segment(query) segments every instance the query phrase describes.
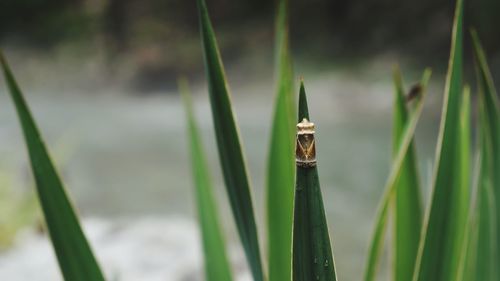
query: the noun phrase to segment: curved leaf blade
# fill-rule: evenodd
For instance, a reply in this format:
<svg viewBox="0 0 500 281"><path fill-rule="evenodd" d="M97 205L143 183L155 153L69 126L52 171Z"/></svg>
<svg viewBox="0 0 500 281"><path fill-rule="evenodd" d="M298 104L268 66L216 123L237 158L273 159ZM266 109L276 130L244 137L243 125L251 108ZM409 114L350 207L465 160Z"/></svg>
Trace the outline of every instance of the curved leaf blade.
<svg viewBox="0 0 500 281"><path fill-rule="evenodd" d="M288 0L280 0L279 4L276 27L276 49L275 53L276 63L277 90L270 144L270 148L267 169L267 183L266 187L268 244L269 280L274 281L291 280L291 259L293 204L293 191L295 176L295 169L293 153L294 147L295 105L294 107L292 65L289 46L288 23ZM279 208L276 207L276 202L280 202Z"/></svg>
<svg viewBox="0 0 500 281"><path fill-rule="evenodd" d="M487 134L483 125L482 132L483 130L482 150L481 155L482 159L480 181L477 193L477 235L475 243L476 247L475 254L475 264L474 268L475 272L471 273L475 280L498 280L499 276L498 268L497 227L496 221L497 207L495 203L495 199L492 182L493 172L491 163L492 157L491 143L488 143Z"/></svg>
<svg viewBox="0 0 500 281"><path fill-rule="evenodd" d="M476 261L475 271L477 280L500 280L500 272L498 272L498 266L500 250L500 238L498 237L500 222L500 214L498 208L500 200L500 176L498 172L500 168L500 114L498 97L496 91L487 62L485 54L476 31L472 30L471 32L477 68L477 74L479 93L479 105L481 140L481 155L482 159L481 164L481 172L477 200L477 215L478 233Z"/></svg>
<svg viewBox="0 0 500 281"><path fill-rule="evenodd" d="M471 33L478 72L478 83L481 106L482 121L484 128L484 136L490 144L491 148L491 167L494 171L498 171L500 168L500 105L489 67L487 63L486 56L480 42L479 37L476 31L472 29ZM492 186L495 196L495 203L498 207L500 203L500 173L496 172L491 175ZM500 227L500 213L497 213L497 227ZM497 241L498 253L500 253L500 236Z"/></svg>
<svg viewBox="0 0 500 281"><path fill-rule="evenodd" d="M375 228L373 233L368 255L368 259L365 271L364 280L369 281L376 280L376 275L383 250L384 244L384 240L388 219L388 213L390 204L394 197L398 186L397 183L403 170L403 167L413 140L416 128L423 109L424 101L427 94L426 90L431 74L431 69L426 69L421 80L422 92L417 98L415 106L401 133L398 150L395 154L388 178L385 187L378 211L377 210Z"/></svg>
<svg viewBox="0 0 500 281"><path fill-rule="evenodd" d="M456 280L458 281L473 280L472 276L475 265L474 263L476 258L477 250L477 230L476 213L475 206L471 203L469 210L465 228L464 239L460 256L458 272ZM460 114L460 148L462 152L459 160L459 164L461 168L461 181L469 181L471 177L471 168L470 161L471 153L470 149L471 145L470 141L471 129L471 111L470 88L467 84L464 86ZM476 158L476 166L480 171L481 165ZM477 179L473 183L475 187L478 184Z"/></svg>
<svg viewBox="0 0 500 281"><path fill-rule="evenodd" d="M222 62L217 45L215 36L204 0L198 0L198 5L202 44L205 64L205 68L209 89L209 94L220 160L224 176L226 188L240 238L255 281L263 281L264 277L259 246L250 190L250 184L247 175L246 167L238 131L232 109L229 92Z"/></svg>
<svg viewBox="0 0 500 281"><path fill-rule="evenodd" d="M419 281L455 281L459 273L460 259L465 237L469 205L469 179L465 180L463 175L461 175L464 155L468 151L462 151L460 120L460 106L462 99L462 77L463 67L462 58L463 0L458 0L456 6L449 65L446 83L442 116L436 156L436 167L433 184L433 193L430 206L424 225L424 232L421 242L414 280Z"/></svg>
<svg viewBox="0 0 500 281"><path fill-rule="evenodd" d="M198 211L198 216L201 229L202 241L204 254L206 281L231 281L232 279L223 236L220 226L218 214L214 197L212 192L213 188L205 154L195 117L189 89L187 81L183 79L179 81L179 87L184 103L186 113L189 143L190 143L191 164L195 190L196 203Z"/></svg>
<svg viewBox="0 0 500 281"><path fill-rule="evenodd" d="M402 166L399 178L395 184L394 209L394 213L393 259L393 280L411 280L418 251L422 220L422 206L420 190L420 185L414 140L412 140L409 147ZM400 70L398 69L394 72L395 90L395 108L393 128L393 153L396 154L403 138L404 127L409 118L409 114L406 104L408 99L424 90L422 84L413 87L407 97L405 97Z"/></svg>
<svg viewBox="0 0 500 281"><path fill-rule="evenodd" d="M28 152L39 198L49 233L59 264L62 273L66 281L105 281L104 277L92 252L89 244L81 228L76 214L45 146L40 133L31 114L27 104L3 55L0 52L0 62L11 97L13 101L20 121Z"/></svg>

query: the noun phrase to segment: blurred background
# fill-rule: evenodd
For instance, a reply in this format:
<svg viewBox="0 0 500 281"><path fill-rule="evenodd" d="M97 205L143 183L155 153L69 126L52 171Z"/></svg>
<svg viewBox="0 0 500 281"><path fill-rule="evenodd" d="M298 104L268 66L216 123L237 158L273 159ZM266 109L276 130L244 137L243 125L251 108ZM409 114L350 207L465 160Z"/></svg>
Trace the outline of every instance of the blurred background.
<svg viewBox="0 0 500 281"><path fill-rule="evenodd" d="M108 275L119 280L202 280L203 272L185 133L184 113L176 85L178 76L186 76L190 81L216 188L217 197L237 280L250 280L225 195L214 139L198 30L196 1L172 0L1 0L0 5L0 44L16 75L75 203L83 218L86 231ZM361 279L374 215L390 165L392 98L391 70L397 62L403 70L407 88L419 78L424 67L429 66L434 70L427 104L417 134L417 143L422 181L427 188L431 174L449 49L454 0L399 1L395 0L313 0L307 1L291 0L290 26L295 75L305 77L312 118L317 127L320 174L339 275L345 281ZM275 89L273 47L275 2L263 0L207 0L232 92L235 112L239 123L253 185L254 200L263 247L265 242L263 189ZM18 281L31 280L46 281L61 280L54 257L44 235L22 136L4 81L0 78L0 279ZM477 28L487 52L495 80L500 82L500 37L498 32L500 1L494 0L466 1L466 26ZM468 37L465 36L466 80L474 87L474 68Z"/></svg>

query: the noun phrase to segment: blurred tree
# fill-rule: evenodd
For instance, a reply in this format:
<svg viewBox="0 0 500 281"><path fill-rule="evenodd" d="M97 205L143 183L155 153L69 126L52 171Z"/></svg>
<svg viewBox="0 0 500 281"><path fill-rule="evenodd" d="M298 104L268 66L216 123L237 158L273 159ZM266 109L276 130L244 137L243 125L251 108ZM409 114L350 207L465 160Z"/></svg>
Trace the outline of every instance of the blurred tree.
<svg viewBox="0 0 500 281"><path fill-rule="evenodd" d="M128 50L132 42L141 44L140 40L157 39L168 37L173 40L177 36L195 36L197 28L195 1L177 0L1 0L0 4L0 39L7 37L17 39L25 39L41 45L56 42L60 40L82 36L90 32L102 33L112 53ZM293 34L296 38L308 38L312 40L296 40L308 44L316 41L319 48L323 47L330 52L332 48L347 51L362 51L375 52L392 47L421 51L421 55L436 54L436 50L446 53L448 49L447 42L450 25L454 2L450 0L423 0L419 1L381 0L318 0L300 1L296 0L291 2ZM261 0L210 0L208 4L214 23L219 31L224 31L228 27L237 27L272 21L275 1ZM500 0L478 0L468 2L469 23L476 26L490 48L496 51L500 48L500 37L496 36L496 27L500 25L500 18L495 15L500 9ZM102 11L97 13L96 17L88 17L88 6L103 6ZM101 28L93 29L96 20ZM422 51L423 43L426 47Z"/></svg>
<svg viewBox="0 0 500 281"><path fill-rule="evenodd" d="M134 65L134 84L140 88L149 87L157 89L175 85L174 81L165 82L165 76L175 76L179 73L191 73L198 70L201 53L199 47L196 1L192 0L0 0L0 43L5 44L15 43L19 46L30 48L51 47L60 43L75 42L74 46L95 51L95 46L104 46L107 55L110 75L115 74L114 63L126 60ZM408 53L410 58L426 58L430 61L446 61L449 48L449 37L455 0L423 0L419 1L399 0L291 0L291 37L296 54L307 56L308 60L323 62L333 54L348 58L361 58L389 52ZM220 47L226 60L238 59L243 53L272 49L273 18L276 1L262 0L206 0L218 35ZM500 0L467 1L466 14L466 25L476 26L495 67L495 59L500 50L500 38L497 34L500 18L496 14L500 9Z"/></svg>
<svg viewBox="0 0 500 281"><path fill-rule="evenodd" d="M103 31L109 44L107 46L113 51L123 51L128 46L127 39L127 7L130 0L109 0L103 14Z"/></svg>
<svg viewBox="0 0 500 281"><path fill-rule="evenodd" d="M15 40L27 40L31 43L37 43L36 46L43 46L57 41L68 36L75 31L75 26L79 25L81 21L78 10L84 0L2 0L0 3L0 39L4 37L8 37Z"/></svg>
<svg viewBox="0 0 500 281"><path fill-rule="evenodd" d="M479 33L486 44L485 48L489 51L493 51L498 52L500 48L500 37L498 33L498 28L500 25L500 17L497 15L500 11L500 1L496 0L476 0L471 3L472 17L472 24L476 27Z"/></svg>

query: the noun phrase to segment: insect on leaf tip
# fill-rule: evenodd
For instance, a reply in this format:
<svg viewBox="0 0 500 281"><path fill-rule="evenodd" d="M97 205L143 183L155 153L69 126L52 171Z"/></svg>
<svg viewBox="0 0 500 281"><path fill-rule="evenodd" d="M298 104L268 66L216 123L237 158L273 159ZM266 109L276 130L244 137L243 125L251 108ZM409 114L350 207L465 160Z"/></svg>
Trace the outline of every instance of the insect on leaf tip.
<svg viewBox="0 0 500 281"><path fill-rule="evenodd" d="M314 123L310 122L304 117L301 122L297 124L296 149L296 164L298 167L309 168L316 166L316 157L315 140L314 136L315 132L315 127Z"/></svg>

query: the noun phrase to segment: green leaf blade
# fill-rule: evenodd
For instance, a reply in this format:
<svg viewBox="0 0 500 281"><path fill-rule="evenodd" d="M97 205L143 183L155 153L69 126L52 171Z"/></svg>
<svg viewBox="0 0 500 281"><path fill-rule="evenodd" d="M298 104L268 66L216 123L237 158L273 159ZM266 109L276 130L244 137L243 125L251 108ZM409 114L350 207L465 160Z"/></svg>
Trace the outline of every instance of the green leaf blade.
<svg viewBox="0 0 500 281"><path fill-rule="evenodd" d="M405 161L414 138L415 131L422 112L425 99L427 92L427 87L431 74L431 69L426 69L423 74L421 82L422 91L417 97L416 103L410 117L406 122L400 138L398 150L394 154L393 160L382 198L376 215L374 232L373 232L368 254L364 278L365 281L371 281L376 280L376 276L378 268L383 251L385 234L388 220L388 214L391 202L395 196L398 181L402 172Z"/></svg>
<svg viewBox="0 0 500 281"><path fill-rule="evenodd" d="M195 189L195 194L201 231L205 265L206 281L231 281L232 279L223 236L220 226L218 214L214 197L212 192L213 188L204 151L197 123L195 119L193 107L188 86L186 80L179 80L179 88L184 102L187 120L188 136L190 143L191 163Z"/></svg>
<svg viewBox="0 0 500 281"><path fill-rule="evenodd" d="M394 230L393 249L394 253L393 260L393 280L411 280L417 255L421 229L422 219L420 184L418 173L414 140L412 140L409 147L403 163L398 181L396 182L394 202ZM394 75L395 87L395 107L393 130L393 153L396 154L403 138L404 128L409 119L409 115L406 104L407 100L404 92L400 71L396 70ZM424 89L414 88L415 93ZM414 94L410 93L409 97Z"/></svg>
<svg viewBox="0 0 500 281"><path fill-rule="evenodd" d="M376 222L374 231L371 238L371 242L369 247L367 259L363 281L372 281L376 280L378 268L380 263L380 259L382 255L384 246L384 239L385 237L388 219L388 213L390 205L389 199L385 200L384 196L376 215Z"/></svg>
<svg viewBox="0 0 500 281"><path fill-rule="evenodd" d="M478 81L480 108L481 118L480 118L483 137L483 146L488 145L489 154L482 156L489 158L484 162L483 170L488 169L491 171L498 171L489 173L489 179L495 199L493 203L496 208L496 234L500 233L500 173L497 173L500 169L500 105L495 87L487 61L486 56L476 31L472 29L471 33L478 74ZM497 239L496 243L497 249L497 253L500 254L500 238L497 234Z"/></svg>
<svg viewBox="0 0 500 281"><path fill-rule="evenodd" d="M337 281L337 276L332 251L329 234L319 182L317 167L304 167L297 165L294 211L293 236L292 271L292 281L309 281L313 280L322 281ZM301 84L299 103L299 120L309 119L305 90L302 82Z"/></svg>
<svg viewBox="0 0 500 281"><path fill-rule="evenodd" d="M462 53L463 0L458 0L456 5L455 20L453 30L451 53L446 84L442 117L436 156L436 167L433 184L433 193L429 210L427 214L425 226L425 233L422 238L414 280L421 281L455 281L459 272L460 258L464 242L469 206L469 180L465 180L460 174L462 170L462 159L464 151L461 150L460 106L462 98L462 74L463 70Z"/></svg>
<svg viewBox="0 0 500 281"><path fill-rule="evenodd" d="M205 68L209 89L209 94L220 160L224 176L226 188L241 241L253 276L255 281L264 281L264 274L262 267L261 258L250 191L250 184L247 175L246 167L238 131L232 109L222 62L205 2L202 0L198 0L201 35L205 64Z"/></svg>
<svg viewBox="0 0 500 281"><path fill-rule="evenodd" d="M479 93L479 106L481 141L481 164L479 184L477 200L477 250L475 267L475 271L477 280L500 280L500 273L498 269L499 256L500 252L500 239L498 236L500 223L498 206L500 201L500 177L498 172L500 168L500 114L498 98L491 74L487 63L486 56L480 42L479 37L476 31L472 29L471 33L476 61Z"/></svg>
<svg viewBox="0 0 500 281"><path fill-rule="evenodd" d="M288 0L280 0L279 4L276 27L276 63L277 91L271 135L270 148L267 169L267 183L266 187L268 244L269 268L269 281L291 280L291 255L293 208L293 193L295 170L293 153L294 149L294 126L295 112L293 93L293 78L289 45L287 12L288 14ZM276 202L280 202L279 208L276 207Z"/></svg>
<svg viewBox="0 0 500 281"><path fill-rule="evenodd" d="M13 101L20 121L28 152L39 198L49 233L59 264L62 273L66 281L105 281L104 277L94 256L82 230L75 212L50 157L37 127L24 98L6 61L0 52L0 62L11 97Z"/></svg>
<svg viewBox="0 0 500 281"><path fill-rule="evenodd" d="M471 111L470 88L467 84L465 87L464 85L460 113L460 133L459 131L460 148L461 152L459 162L461 179L461 183L467 183L471 178L471 166L470 162L471 154L471 145L470 141L471 131ZM465 228L464 238L460 255L458 274L456 280L462 281L471 280L476 280L471 277L475 274L473 271L475 267L475 263L477 251L477 228L475 208L471 203L471 208L468 209L468 215ZM480 169L479 161L476 166Z"/></svg>
<svg viewBox="0 0 500 281"><path fill-rule="evenodd" d="M482 172L478 193L477 203L478 207L477 212L477 234L475 262L475 273L471 273L475 276L475 280L499 280L498 263L497 238L496 209L495 199L491 179L491 175L487 175L488 172ZM485 163L489 160L483 158L483 169L489 164ZM482 154L484 156L488 150L486 148Z"/></svg>

